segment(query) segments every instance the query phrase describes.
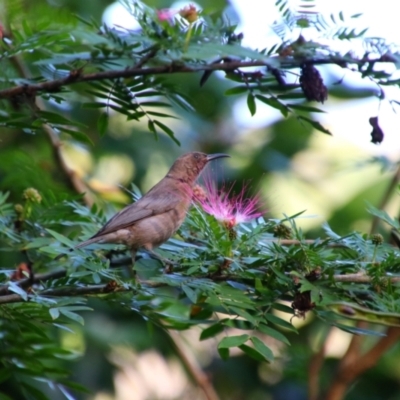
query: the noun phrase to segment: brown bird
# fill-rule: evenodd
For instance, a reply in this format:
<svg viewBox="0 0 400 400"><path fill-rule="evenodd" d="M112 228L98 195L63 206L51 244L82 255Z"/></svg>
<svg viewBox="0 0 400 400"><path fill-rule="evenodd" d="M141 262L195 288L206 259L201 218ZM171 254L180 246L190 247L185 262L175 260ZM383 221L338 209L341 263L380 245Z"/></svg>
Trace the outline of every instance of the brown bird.
<svg viewBox="0 0 400 400"><path fill-rule="evenodd" d="M133 262L134 263L137 250L142 247L151 252L153 248L158 246L170 238L177 230L184 220L192 200L194 183L209 161L230 156L220 153L208 155L200 152L190 152L179 157L174 163L165 177L136 202L127 206L110 219L94 236L76 246L77 249L95 243L110 243L123 244L130 248Z"/></svg>

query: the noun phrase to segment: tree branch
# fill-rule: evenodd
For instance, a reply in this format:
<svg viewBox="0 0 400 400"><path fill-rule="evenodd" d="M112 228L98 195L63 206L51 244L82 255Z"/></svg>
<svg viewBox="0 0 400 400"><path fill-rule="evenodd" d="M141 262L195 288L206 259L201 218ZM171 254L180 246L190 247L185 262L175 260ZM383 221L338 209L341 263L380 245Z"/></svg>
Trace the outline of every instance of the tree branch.
<svg viewBox="0 0 400 400"><path fill-rule="evenodd" d="M76 296L102 294L112 292L118 292L129 291L132 289L119 286L116 288L109 288L109 284L102 285L82 286L69 286L61 288L50 289L46 289L42 291L37 291L35 295L28 294L31 296L52 296L56 297L69 296ZM8 284L0 286L0 304L12 303L25 301L19 294L10 294L10 289ZM372 283L372 278L366 275L352 274L347 275L334 275L333 279L337 282ZM39 274L35 276L33 282L38 283L66 276L66 270L60 269L44 274ZM191 278L208 279L213 282L229 280L242 282L244 278L232 275L216 275L214 276L194 276ZM140 285L155 288L169 286L165 282L146 280L139 281ZM26 289L32 284L28 278L17 282L19 287ZM386 277L393 283L400 282L400 277Z"/></svg>
<svg viewBox="0 0 400 400"><path fill-rule="evenodd" d="M120 70L101 71L92 73L85 74L80 70L72 70L69 75L63 78L38 83L21 85L1 90L0 97L4 99L22 95L35 95L40 92L57 92L63 87L77 83L131 77L163 74L184 73L190 73L210 71L224 71L228 72L236 70L240 68L255 67L264 67L275 68L274 63L269 64L268 62L260 60L254 61L245 61L235 60L230 62L193 65L184 65L173 63L162 66L143 68L141 64L137 67ZM347 63L360 65L377 63L375 62L393 63L393 60L383 58L375 59L350 59L337 57L316 59L298 59L291 57L279 57L275 59L281 63L280 67L284 69L296 68L305 63L312 63L313 65L332 64L336 64L342 66Z"/></svg>
<svg viewBox="0 0 400 400"><path fill-rule="evenodd" d="M38 283L47 281L53 279L57 279L66 276L67 272L65 269L59 269L57 270L41 274L34 274L33 279L29 278L23 279L16 282L15 282L18 286L22 288L26 288L32 285L32 283ZM9 294L9 284L0 286L0 296L5 294Z"/></svg>
<svg viewBox="0 0 400 400"><path fill-rule="evenodd" d="M46 297L52 297L75 296L81 296L116 293L117 292L125 292L132 291L132 287L119 285L114 281L108 282L110 283L100 285L80 286L71 286L59 288L52 289L48 289L38 292L37 296ZM26 301L20 295L15 293L15 294L0 296L0 304L14 303ZM36 294L28 294L28 299L36 296Z"/></svg>
<svg viewBox="0 0 400 400"><path fill-rule="evenodd" d="M382 355L400 339L400 328L394 327L390 327L387 331L387 335L378 341L368 352L363 355L359 356L359 348L358 343L360 339L358 336L354 336L353 340L357 344L350 346L346 354L340 363L337 374L324 399L327 400L339 400L343 399L349 385L358 377L367 370L376 365Z"/></svg>
<svg viewBox="0 0 400 400"><path fill-rule="evenodd" d="M321 346L317 353L313 354L309 364L308 373L308 390L309 400L318 400L318 396L320 388L319 381L319 376L322 367L324 363L325 353L325 341Z"/></svg>
<svg viewBox="0 0 400 400"><path fill-rule="evenodd" d="M167 332L176 350L180 360L189 373L192 378L196 383L198 387L202 390L207 400L218 400L219 397L207 376L201 368L198 363L196 359L187 351L182 343L182 337L178 332L167 330Z"/></svg>

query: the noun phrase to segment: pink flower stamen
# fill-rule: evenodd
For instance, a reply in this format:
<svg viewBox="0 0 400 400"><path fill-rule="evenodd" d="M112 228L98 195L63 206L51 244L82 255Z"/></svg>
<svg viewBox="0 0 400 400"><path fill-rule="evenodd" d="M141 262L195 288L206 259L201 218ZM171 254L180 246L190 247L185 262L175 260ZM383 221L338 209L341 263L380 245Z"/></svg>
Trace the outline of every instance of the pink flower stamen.
<svg viewBox="0 0 400 400"><path fill-rule="evenodd" d="M165 9L161 9L156 11L158 19L161 21L171 21L174 17L179 11L166 8Z"/></svg>
<svg viewBox="0 0 400 400"><path fill-rule="evenodd" d="M204 187L199 186L197 190L194 190L194 199L202 208L207 213L214 216L217 220L221 222L229 229L241 223L260 217L263 213L259 211L260 196L258 194L253 197L246 198L245 193L248 185L244 185L238 194L232 193L234 184L227 188L224 184L221 189L217 188L216 184L208 173L204 180ZM196 193L201 193L201 196L196 195Z"/></svg>

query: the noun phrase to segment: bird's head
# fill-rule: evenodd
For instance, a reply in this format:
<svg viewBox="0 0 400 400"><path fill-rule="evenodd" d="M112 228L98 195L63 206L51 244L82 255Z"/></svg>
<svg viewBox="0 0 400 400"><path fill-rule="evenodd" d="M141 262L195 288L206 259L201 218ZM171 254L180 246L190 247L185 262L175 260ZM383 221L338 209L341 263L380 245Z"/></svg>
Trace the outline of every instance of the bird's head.
<svg viewBox="0 0 400 400"><path fill-rule="evenodd" d="M177 179L182 180L192 185L200 174L209 161L224 157L229 157L229 155L221 153L212 154L208 155L204 153L200 152L191 152L183 155L178 158L172 166L168 174L168 175Z"/></svg>

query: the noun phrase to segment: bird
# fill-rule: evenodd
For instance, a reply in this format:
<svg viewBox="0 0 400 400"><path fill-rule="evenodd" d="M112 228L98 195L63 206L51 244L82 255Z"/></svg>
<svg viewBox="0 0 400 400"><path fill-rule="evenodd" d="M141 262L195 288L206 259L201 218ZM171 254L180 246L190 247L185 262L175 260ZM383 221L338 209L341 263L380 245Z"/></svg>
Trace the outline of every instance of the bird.
<svg viewBox="0 0 400 400"><path fill-rule="evenodd" d="M183 222L192 201L193 193L193 188L197 179L205 167L210 161L230 156L224 153L208 154L200 152L189 152L177 158L164 178L153 187L142 197L137 201L127 206L116 214L96 233L91 237L75 246L75 248L81 248L94 243L109 243L126 245L130 250L132 258L132 265L134 265L136 254L139 248L143 248L154 255L153 249L166 241L176 232Z"/></svg>

